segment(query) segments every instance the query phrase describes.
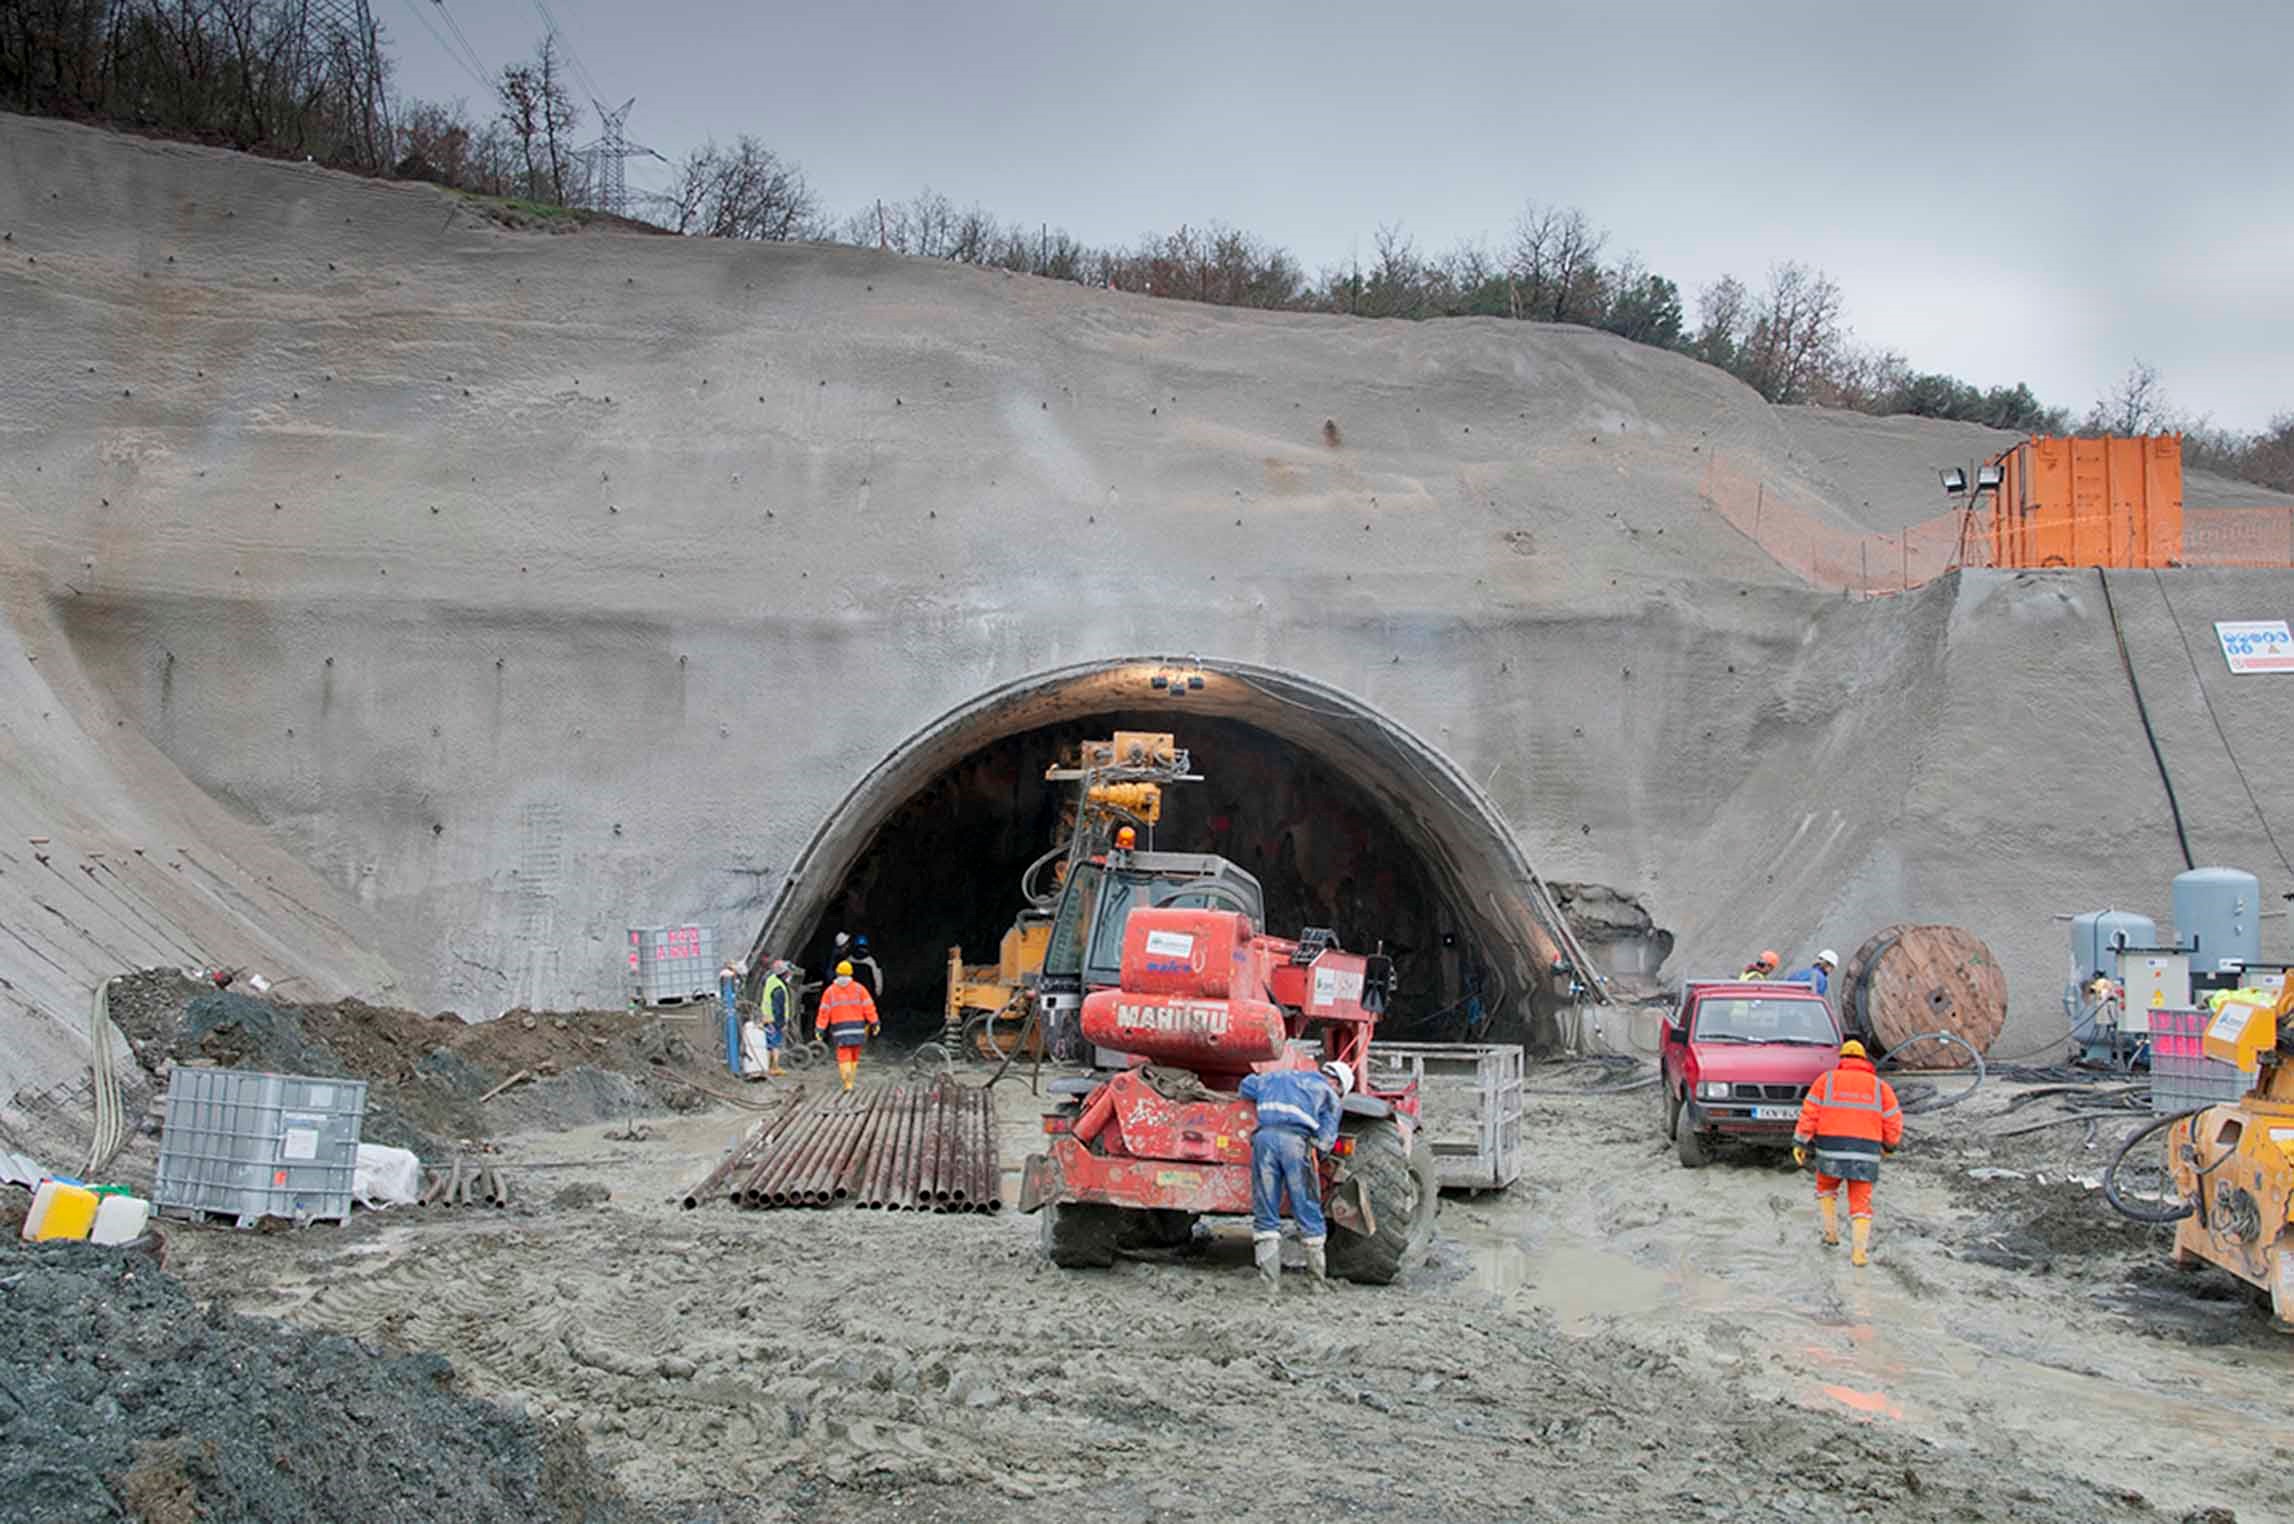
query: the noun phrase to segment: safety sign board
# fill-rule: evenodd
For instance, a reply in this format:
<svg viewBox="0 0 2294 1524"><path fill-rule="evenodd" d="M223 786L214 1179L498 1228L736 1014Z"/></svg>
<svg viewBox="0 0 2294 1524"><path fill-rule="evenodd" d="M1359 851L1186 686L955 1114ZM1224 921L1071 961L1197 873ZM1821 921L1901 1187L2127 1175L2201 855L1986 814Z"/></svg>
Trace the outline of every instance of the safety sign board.
<svg viewBox="0 0 2294 1524"><path fill-rule="evenodd" d="M2290 635L2287 620L2270 621L2216 621L2215 627L2229 670L2234 674L2277 672L2294 672L2294 635Z"/></svg>

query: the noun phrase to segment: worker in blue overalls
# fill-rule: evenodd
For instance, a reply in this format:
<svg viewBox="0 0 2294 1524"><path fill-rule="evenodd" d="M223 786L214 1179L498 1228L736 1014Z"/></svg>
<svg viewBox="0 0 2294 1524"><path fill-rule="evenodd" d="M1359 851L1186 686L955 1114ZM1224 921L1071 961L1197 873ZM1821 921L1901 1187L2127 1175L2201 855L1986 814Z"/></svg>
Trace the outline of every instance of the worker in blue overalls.
<svg viewBox="0 0 2294 1524"><path fill-rule="evenodd" d="M1325 1225L1315 1158L1336 1144L1344 1096L1352 1090L1354 1078L1350 1065L1334 1059L1317 1069L1285 1069L1249 1075L1241 1082L1240 1095L1256 1104L1256 1121L1252 1137L1253 1260L1270 1296L1279 1289L1281 1208L1286 1191L1306 1255L1308 1274L1318 1283L1327 1278Z"/></svg>

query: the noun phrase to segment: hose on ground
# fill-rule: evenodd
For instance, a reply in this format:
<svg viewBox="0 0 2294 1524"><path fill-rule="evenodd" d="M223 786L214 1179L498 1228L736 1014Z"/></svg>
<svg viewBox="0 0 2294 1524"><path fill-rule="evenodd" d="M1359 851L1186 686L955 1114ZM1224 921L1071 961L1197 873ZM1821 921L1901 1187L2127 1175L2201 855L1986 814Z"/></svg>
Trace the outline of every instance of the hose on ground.
<svg viewBox="0 0 2294 1524"><path fill-rule="evenodd" d="M2178 1122L2193 1118L2212 1108L2198 1107L2159 1117L2129 1135L2105 1169L2102 1179L2102 1189L2106 1201L2122 1215L2136 1222L2151 1225L2163 1225L2178 1222L2192 1214L2195 1205L2189 1201L2179 1201L2172 1209L2163 1211L2136 1208L2123 1199L2118 1190L2117 1176L2120 1166L2137 1144L2146 1138Z"/></svg>
<svg viewBox="0 0 2294 1524"><path fill-rule="evenodd" d="M1899 1093L1899 1105L1908 1114L1928 1114L1960 1104L1980 1089L1988 1072L1984 1055L1965 1039L1954 1033L1939 1031L1914 1035L1895 1045L1875 1068L1884 1068L1894 1062L1897 1054L1907 1051L1919 1042L1938 1041L1957 1044L1969 1052L1974 1068L1974 1074L1970 1084L1963 1089L1938 1098L1932 1089L1923 1090L1908 1099Z"/></svg>
<svg viewBox="0 0 2294 1524"><path fill-rule="evenodd" d="M98 983L92 1000L90 1021L91 1085L94 1100L95 1120L84 1177L97 1180L126 1145L128 1133L121 1090L112 1055L113 1028L108 1009L110 977Z"/></svg>

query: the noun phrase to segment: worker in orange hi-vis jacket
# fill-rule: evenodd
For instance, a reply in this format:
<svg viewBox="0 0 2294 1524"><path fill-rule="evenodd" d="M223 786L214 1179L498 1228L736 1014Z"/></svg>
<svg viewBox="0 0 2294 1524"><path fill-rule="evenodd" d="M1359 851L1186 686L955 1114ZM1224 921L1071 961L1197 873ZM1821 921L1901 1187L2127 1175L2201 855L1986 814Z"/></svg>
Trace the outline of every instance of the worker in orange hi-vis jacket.
<svg viewBox="0 0 2294 1524"><path fill-rule="evenodd" d="M878 1034L879 1020L876 1004L866 988L854 980L852 962L840 961L836 966L836 977L821 993L815 1028L835 1050L843 1089L848 1092L853 1089L864 1042Z"/></svg>
<svg viewBox="0 0 2294 1524"><path fill-rule="evenodd" d="M1851 1039L1841 1045L1839 1063L1811 1086L1802 1106L1795 1133L1794 1162L1806 1166L1812 1155L1816 1171L1816 1191L1825 1244L1836 1247L1839 1242L1837 1211L1840 1186L1846 1183L1851 1221L1852 1263L1860 1268L1868 1263L1872 1195L1882 1158L1900 1145L1903 1129L1901 1108L1893 1089L1879 1077L1861 1042Z"/></svg>

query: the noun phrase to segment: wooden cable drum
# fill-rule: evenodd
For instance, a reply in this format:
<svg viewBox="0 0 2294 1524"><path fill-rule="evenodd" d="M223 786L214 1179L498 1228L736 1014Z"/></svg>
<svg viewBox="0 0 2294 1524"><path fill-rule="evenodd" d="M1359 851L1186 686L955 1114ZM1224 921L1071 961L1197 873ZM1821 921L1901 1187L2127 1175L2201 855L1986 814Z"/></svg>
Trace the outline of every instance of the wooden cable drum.
<svg viewBox="0 0 2294 1524"><path fill-rule="evenodd" d="M1893 1057L1898 1068L1969 1068L1972 1055L1956 1044L1932 1040L1906 1044L1908 1039L1940 1031L1959 1037L1980 1053L1988 1050L2004 1026L2007 1008L2006 975L1983 942L1966 930L1950 926L1898 924L1877 932L1851 956L1842 971L1842 1012L1849 1031Z"/></svg>

